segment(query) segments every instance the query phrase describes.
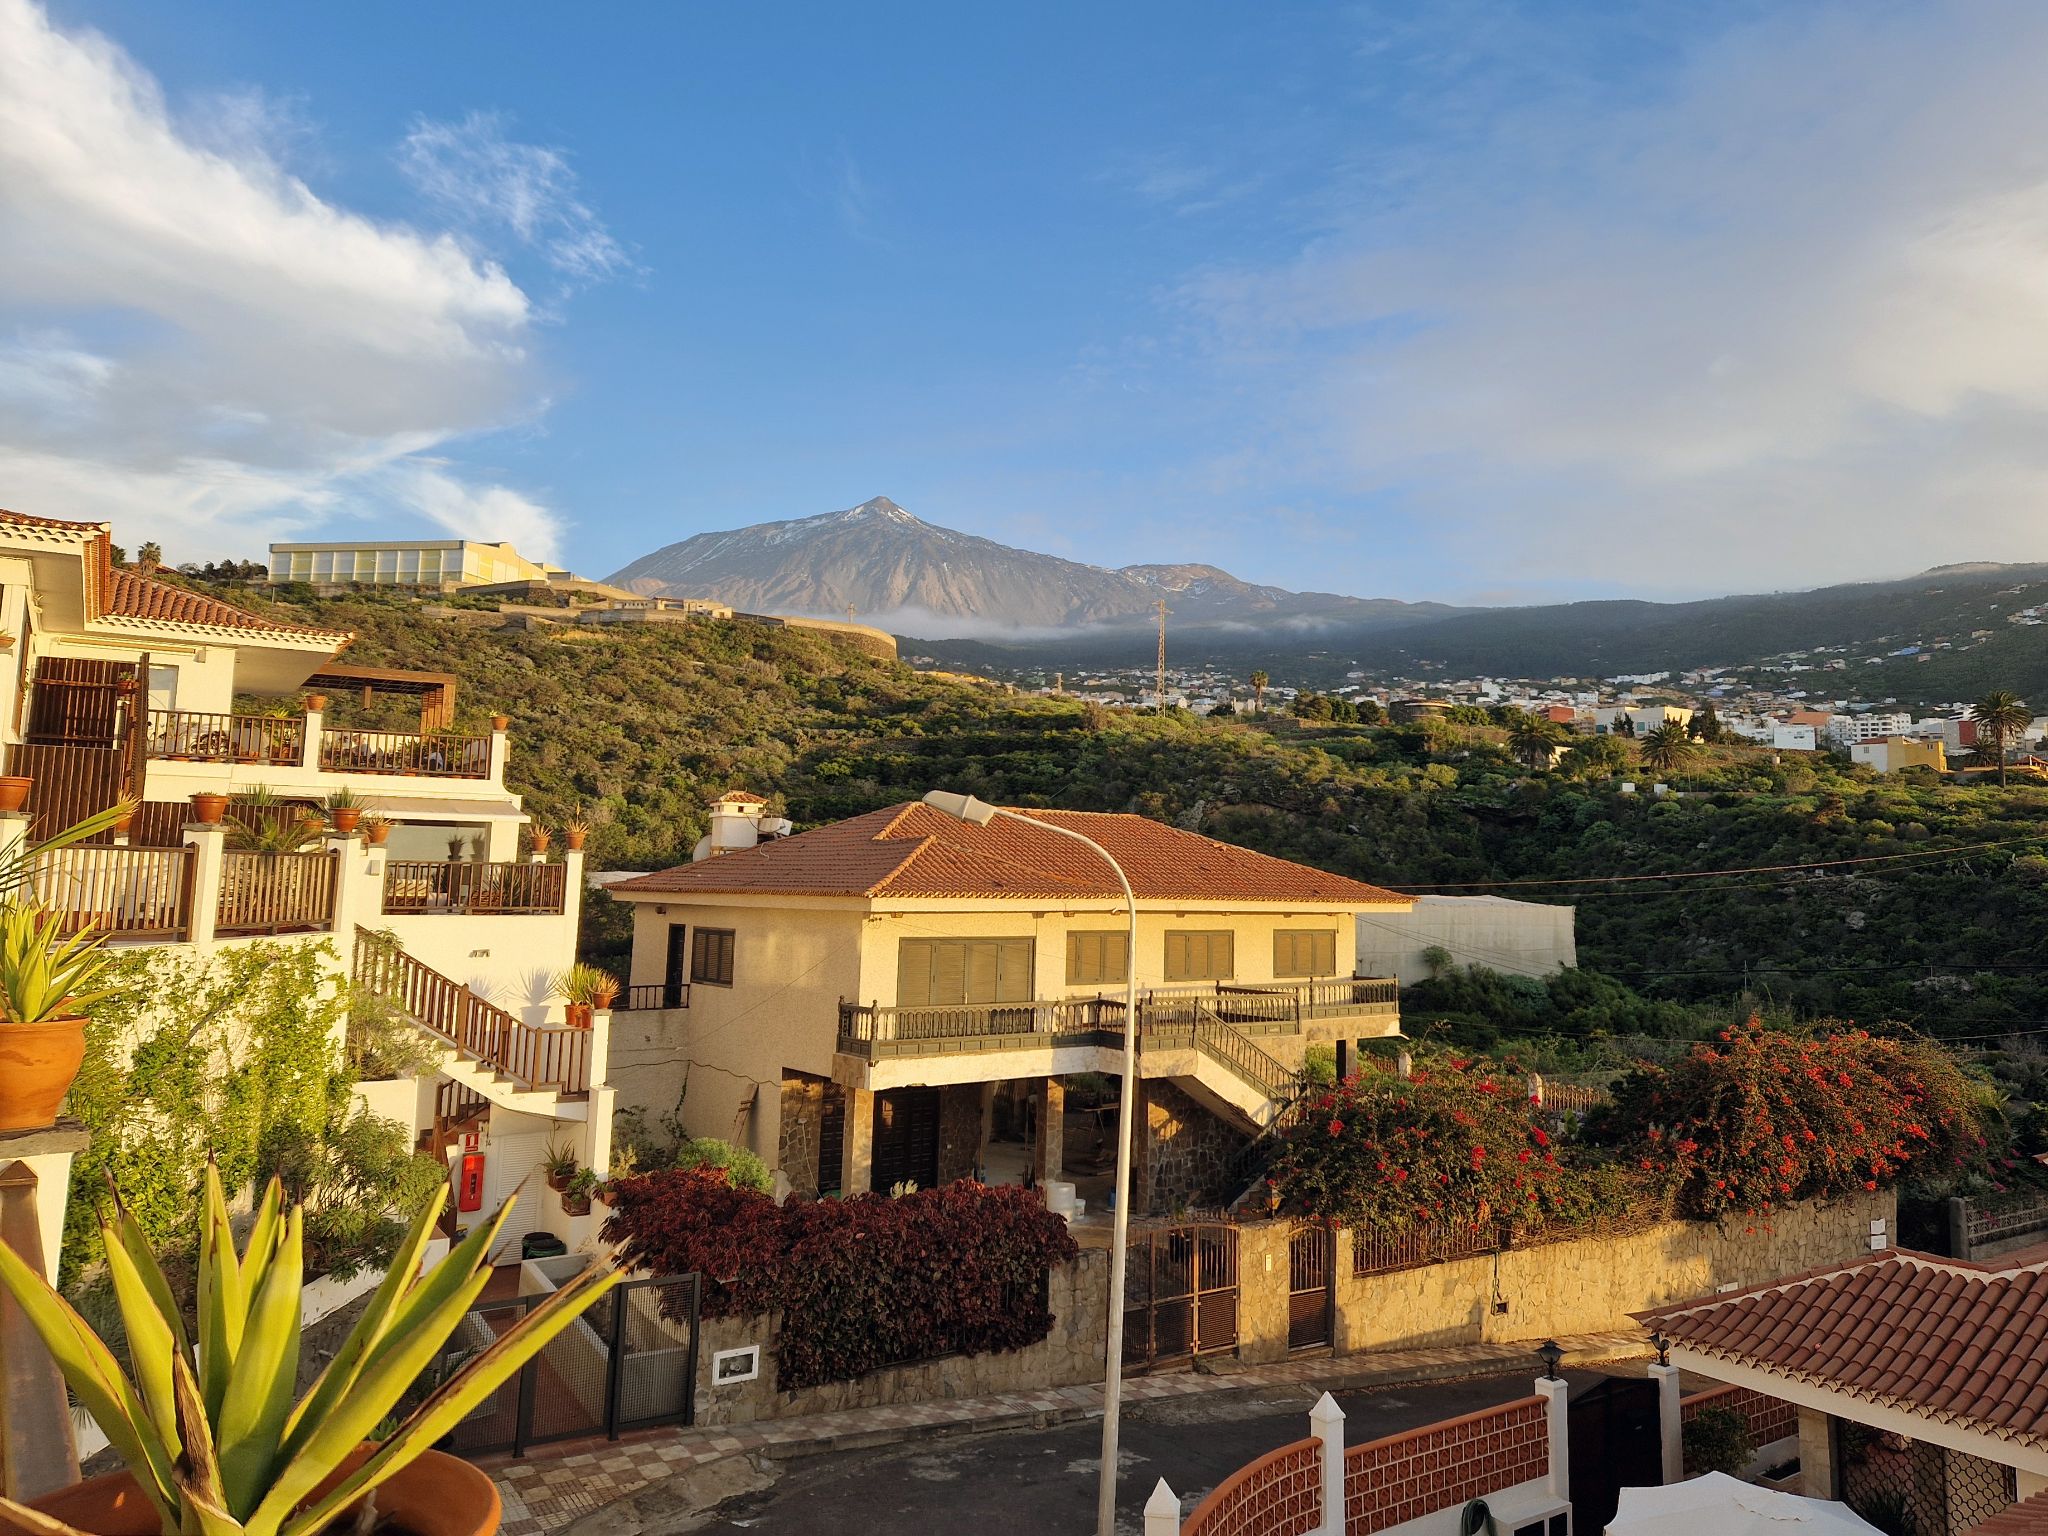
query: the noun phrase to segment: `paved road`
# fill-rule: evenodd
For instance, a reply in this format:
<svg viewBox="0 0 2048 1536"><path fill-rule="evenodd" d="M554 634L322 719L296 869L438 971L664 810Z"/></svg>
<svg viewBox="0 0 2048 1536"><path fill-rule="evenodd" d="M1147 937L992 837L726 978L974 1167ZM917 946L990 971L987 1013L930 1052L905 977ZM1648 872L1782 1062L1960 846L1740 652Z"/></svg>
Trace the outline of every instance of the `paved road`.
<svg viewBox="0 0 2048 1536"><path fill-rule="evenodd" d="M1099 1420L1039 1430L1017 1430L840 1453L782 1463L773 1486L728 1500L700 1519L668 1528L651 1521L643 1536L662 1536L665 1529L775 1536L889 1530L932 1536L954 1533L1085 1533L1092 1531L1100 1441ZM1143 1502L1163 1475L1189 1510L1217 1481L1256 1456L1308 1433L1307 1414L1317 1392L1312 1389L1195 1396L1140 1404L1124 1412L1119 1462L1119 1530L1138 1532ZM1534 1372L1337 1393L1347 1417L1346 1440L1354 1444L1527 1396ZM1641 1374L1637 1363L1616 1366L1616 1374ZM1599 1379L1594 1373L1566 1372L1574 1381Z"/></svg>

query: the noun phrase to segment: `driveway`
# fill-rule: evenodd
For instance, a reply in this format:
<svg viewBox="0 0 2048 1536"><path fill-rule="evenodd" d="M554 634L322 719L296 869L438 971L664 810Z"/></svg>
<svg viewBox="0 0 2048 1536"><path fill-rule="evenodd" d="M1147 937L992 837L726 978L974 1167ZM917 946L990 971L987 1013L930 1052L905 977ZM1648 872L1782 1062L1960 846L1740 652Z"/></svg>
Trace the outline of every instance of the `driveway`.
<svg viewBox="0 0 2048 1536"><path fill-rule="evenodd" d="M641 1508L640 1536L702 1531L760 1536L813 1536L819 1532L894 1530L925 1536L1019 1532L1082 1533L1092 1532L1100 1447L1099 1420L1052 1427L957 1436L768 1464L773 1483L699 1510ZM1139 1532L1143 1504L1162 1475L1190 1509L1222 1478L1261 1453L1308 1434L1307 1414L1318 1392L1312 1388L1198 1395L1134 1405L1123 1416L1119 1464L1119 1531ZM1535 1373L1521 1373L1335 1393L1347 1417L1346 1441L1355 1444L1528 1396ZM1613 1374L1642 1374L1641 1361L1612 1366ZM1600 1373L1567 1371L1573 1382L1597 1382Z"/></svg>

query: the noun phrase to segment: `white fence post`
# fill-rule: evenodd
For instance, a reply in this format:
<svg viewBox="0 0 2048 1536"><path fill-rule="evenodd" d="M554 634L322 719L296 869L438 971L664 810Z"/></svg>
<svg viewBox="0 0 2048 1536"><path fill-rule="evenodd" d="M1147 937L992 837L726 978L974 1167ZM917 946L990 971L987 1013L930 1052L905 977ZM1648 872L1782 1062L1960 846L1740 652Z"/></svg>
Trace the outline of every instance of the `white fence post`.
<svg viewBox="0 0 2048 1536"><path fill-rule="evenodd" d="M1537 1379L1535 1386L1536 1394L1546 1399L1546 1412L1548 1447L1548 1489L1559 1500L1569 1500L1568 1426L1567 1383L1562 1379L1545 1377Z"/></svg>
<svg viewBox="0 0 2048 1536"><path fill-rule="evenodd" d="M191 885L191 907L189 915L189 941L196 945L209 945L215 941L222 887L226 828L220 823L207 824L194 822L183 826L182 836L184 844L196 848L196 865Z"/></svg>
<svg viewBox="0 0 2048 1536"><path fill-rule="evenodd" d="M1144 1536L1180 1536L1180 1501L1162 1477L1143 1508Z"/></svg>
<svg viewBox="0 0 2048 1536"><path fill-rule="evenodd" d="M1682 1411L1679 1368L1669 1365L1651 1364L1646 1373L1658 1385L1660 1438L1662 1462L1662 1482L1668 1485L1683 1480Z"/></svg>
<svg viewBox="0 0 2048 1536"><path fill-rule="evenodd" d="M1310 1415L1311 1432L1320 1442L1323 1516L1318 1536L1345 1536L1344 1422L1345 1414L1326 1390L1312 1407Z"/></svg>

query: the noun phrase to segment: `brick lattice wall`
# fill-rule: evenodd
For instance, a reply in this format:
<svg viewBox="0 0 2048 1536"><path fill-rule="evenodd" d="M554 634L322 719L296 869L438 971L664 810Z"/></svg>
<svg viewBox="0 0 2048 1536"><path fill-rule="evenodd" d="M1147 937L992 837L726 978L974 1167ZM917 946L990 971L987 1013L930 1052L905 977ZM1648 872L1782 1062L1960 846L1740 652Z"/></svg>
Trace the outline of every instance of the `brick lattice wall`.
<svg viewBox="0 0 2048 1536"><path fill-rule="evenodd" d="M1545 1400L1534 1396L1506 1405L1348 1449L1345 1459L1346 1531L1352 1536L1380 1531L1547 1475L1549 1450Z"/></svg>
<svg viewBox="0 0 2048 1536"><path fill-rule="evenodd" d="M1713 1388L1685 1397L1681 1403L1681 1422L1688 1425L1704 1408L1729 1408L1740 1414L1748 1424L1752 1440L1759 1449L1780 1440L1796 1436L1798 1432L1798 1410L1794 1404L1758 1392L1749 1388L1729 1385Z"/></svg>
<svg viewBox="0 0 2048 1536"><path fill-rule="evenodd" d="M1182 1536L1307 1536L1321 1526L1321 1443L1310 1437L1285 1446L1241 1468L1216 1488L1183 1525Z"/></svg>

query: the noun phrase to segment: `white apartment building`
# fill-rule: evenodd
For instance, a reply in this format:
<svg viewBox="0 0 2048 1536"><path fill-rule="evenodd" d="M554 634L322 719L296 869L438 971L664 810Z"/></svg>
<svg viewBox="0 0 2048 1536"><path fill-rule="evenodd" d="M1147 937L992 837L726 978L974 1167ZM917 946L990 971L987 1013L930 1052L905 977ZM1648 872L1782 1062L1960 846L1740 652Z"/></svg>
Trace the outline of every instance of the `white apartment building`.
<svg viewBox="0 0 2048 1536"><path fill-rule="evenodd" d="M401 587L443 592L501 583L545 580L569 575L566 569L521 557L509 542L490 543L457 539L296 543L273 543L270 547L270 583L307 583L318 589L338 589L353 586Z"/></svg>
<svg viewBox="0 0 2048 1536"><path fill-rule="evenodd" d="M142 803L127 830L47 856L34 872L35 894L65 918L91 922L116 945L147 946L202 957L222 947L276 941L329 946L337 983L349 977L387 996L440 1052L428 1076L359 1085L369 1109L406 1126L418 1144L454 1158L467 1149L485 1155L485 1208L493 1207L531 1172L553 1139L602 1172L609 1162L608 1016L572 1029L551 983L574 959L583 880L581 850L521 858L522 801L503 784L509 745L506 719L458 730L454 678L340 664L349 633L276 622L176 584L112 566L109 525L0 514L0 738L9 775L29 780L24 812L0 817L0 843L49 833L131 796ZM261 783L275 796L274 808L228 807L245 819L313 820L326 795L345 786L388 821L388 840L330 834L308 851L266 852L231 845L228 826L192 797L231 796ZM592 1218L569 1218L558 1197L542 1189L514 1209L512 1233L548 1228L573 1246L589 1238ZM342 723L349 702L398 699L419 705L419 729L373 729ZM277 701L267 708L237 704L248 695Z"/></svg>
<svg viewBox="0 0 2048 1536"><path fill-rule="evenodd" d="M1906 712L1873 712L1858 714L1837 714L1828 727L1827 736L1836 745L1849 746L1854 744L1910 734L1913 729L1913 718Z"/></svg>

